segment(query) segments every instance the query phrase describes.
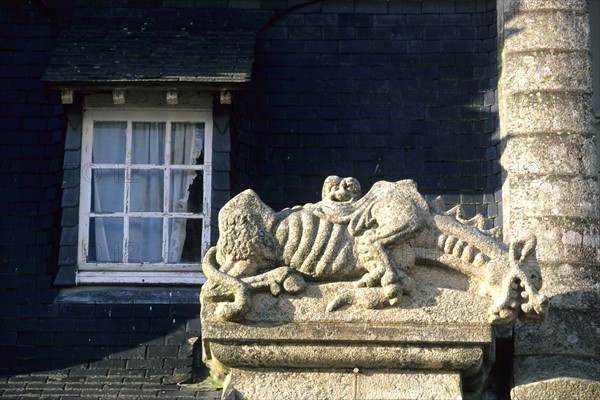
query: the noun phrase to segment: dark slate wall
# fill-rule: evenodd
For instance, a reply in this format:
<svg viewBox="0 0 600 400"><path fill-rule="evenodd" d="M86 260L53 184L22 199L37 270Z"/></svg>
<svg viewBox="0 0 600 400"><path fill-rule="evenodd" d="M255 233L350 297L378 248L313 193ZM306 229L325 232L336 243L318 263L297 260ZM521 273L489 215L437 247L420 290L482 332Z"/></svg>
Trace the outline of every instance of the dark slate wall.
<svg viewBox="0 0 600 400"><path fill-rule="evenodd" d="M54 314L50 307L56 293L51 287L51 279L56 267L56 263L60 205L60 189L64 119L60 97L55 93L47 92L40 78L43 72L57 33L57 27L43 9L27 2L2 2L0 10L0 230L0 324L0 367L7 368L15 357L29 358L31 344L20 334L33 335L40 327L40 318Z"/></svg>
<svg viewBox="0 0 600 400"><path fill-rule="evenodd" d="M37 1L2 1L0 10L0 375L12 375L34 371L67 370L66 374L73 376L72 383L81 383L99 376L121 382L152 384L167 384L188 380L192 372L192 341L200 335L198 289L150 288L139 290L100 288L88 292L80 290L61 290L53 285L60 250L62 257L76 257L76 251L67 247L59 248L61 218L65 228L62 233L63 244L76 237L80 138L73 133L81 130L77 113L63 108L59 93L47 89L41 78L58 31L53 14ZM61 215L61 198L64 208Z"/></svg>
<svg viewBox="0 0 600 400"><path fill-rule="evenodd" d="M297 8L267 24L258 36L252 82L236 100L236 108L240 116L235 125L234 155L236 191L252 186L275 209L319 199L322 180L330 174L358 177L365 191L377 180L415 179L421 191L431 196L444 194L447 203L467 203L469 212L480 212L495 217L494 193L500 184L496 150L498 122L496 102L497 71L496 24L495 0L456 1L448 0L413 1L331 1L318 2Z"/></svg>
<svg viewBox="0 0 600 400"><path fill-rule="evenodd" d="M271 22L259 33L254 79L245 92L235 96L232 151L233 183L236 191L253 186L275 209L318 199L323 178L330 174L357 176L366 190L376 180L415 177L424 192L446 194L450 202L464 201L480 207L492 201L497 186L495 89L496 83L495 13L492 1L377 1L329 0L294 9ZM1 2L0 11L0 343L0 374L12 374L30 370L77 369L80 375L113 377L121 382L167 383L186 379L192 370L191 340L199 334L197 292L174 289L67 291L53 287L60 250L62 260L77 255L68 245L76 233L79 140L72 134L80 129L76 114L62 108L58 93L47 90L40 79L57 34L55 19L40 1L33 1ZM154 1L112 0L118 12L132 15L143 6L228 6L248 9L266 9L301 3L265 0L223 1ZM215 146L221 173L216 181L220 192L227 192L228 142L224 139ZM75 0L47 1L47 5L63 4L65 13L93 15L97 2L85 1L86 7L72 9ZM228 136L228 109L215 110L215 121L223 138Z"/></svg>

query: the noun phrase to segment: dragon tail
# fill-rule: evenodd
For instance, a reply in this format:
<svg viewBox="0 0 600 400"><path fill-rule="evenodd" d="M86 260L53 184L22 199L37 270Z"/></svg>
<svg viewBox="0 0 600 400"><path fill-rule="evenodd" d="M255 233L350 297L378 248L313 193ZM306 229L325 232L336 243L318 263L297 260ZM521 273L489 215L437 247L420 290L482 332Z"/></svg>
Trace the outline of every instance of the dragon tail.
<svg viewBox="0 0 600 400"><path fill-rule="evenodd" d="M202 269L207 278L214 283L223 287L233 294L234 300L231 302L222 302L218 304L215 313L220 319L230 321L238 320L242 318L249 312L251 304L250 293L250 288L247 284L236 278L220 271L220 266L216 259L216 247L212 247L206 254L203 261L203 265Z"/></svg>

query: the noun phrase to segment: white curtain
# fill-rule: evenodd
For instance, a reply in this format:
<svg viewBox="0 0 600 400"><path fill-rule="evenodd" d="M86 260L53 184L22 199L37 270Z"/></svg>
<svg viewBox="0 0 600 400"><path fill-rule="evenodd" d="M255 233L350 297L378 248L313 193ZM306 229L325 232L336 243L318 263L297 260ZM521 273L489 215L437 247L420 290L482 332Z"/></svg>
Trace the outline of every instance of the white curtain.
<svg viewBox="0 0 600 400"><path fill-rule="evenodd" d="M124 188L125 172L123 168L117 168L117 164L125 164L126 136L127 123L123 122L95 122L92 152L92 163L115 164L115 168L107 169L93 169L91 177L92 193L91 211L97 213L111 213L124 211ZM107 262L123 262L123 218L117 217L98 217L90 220L90 248L88 252L90 261Z"/></svg>
<svg viewBox="0 0 600 400"><path fill-rule="evenodd" d="M129 241L128 245L130 262L162 262L163 223L161 218L129 218ZM155 169L146 170L132 169L130 177L130 196L129 211L134 212L162 212L164 196L164 171ZM131 164L164 165L165 138L165 123L133 122L132 127Z"/></svg>
<svg viewBox="0 0 600 400"><path fill-rule="evenodd" d="M174 123L172 127L171 148L171 162L175 165L190 165L195 164L197 158L201 155L203 148L204 132L202 124L178 123ZM170 212L188 212L189 189L196 175L196 171L186 171L176 170L172 172L170 183L170 195L171 203ZM178 219L172 219L169 224L169 243L168 262L180 262L186 235L186 219Z"/></svg>
<svg viewBox="0 0 600 400"><path fill-rule="evenodd" d="M154 218L129 218L128 262L162 262L163 219L158 217ZM132 169L129 183L129 212L162 212L164 208L164 171L160 169ZM117 217L93 218L90 227L90 242L93 246L90 252L90 261L107 262L123 262L123 218ZM141 123L133 122L131 150L131 164L161 165L165 164L165 123ZM92 171L93 212L100 213L124 212L124 200L125 174L122 168L97 170ZM96 122L94 126L93 163L124 164L125 160L126 122ZM180 165L193 165L203 150L203 130L200 124L176 123L172 125L171 142L171 164ZM195 171L172 171L168 191L171 204L167 212L186 212L188 207L189 188L196 175ZM167 261L173 263L180 262L186 233L186 219L170 219L168 226L168 252Z"/></svg>

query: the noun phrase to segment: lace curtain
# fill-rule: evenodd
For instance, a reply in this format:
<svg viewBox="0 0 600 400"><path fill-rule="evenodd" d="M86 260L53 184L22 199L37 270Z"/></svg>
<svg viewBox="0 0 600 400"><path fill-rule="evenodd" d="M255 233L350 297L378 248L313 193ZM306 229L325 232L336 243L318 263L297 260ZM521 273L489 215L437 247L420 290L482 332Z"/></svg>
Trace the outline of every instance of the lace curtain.
<svg viewBox="0 0 600 400"><path fill-rule="evenodd" d="M132 167L128 183L124 168L92 169L92 212L105 214L125 212L125 203L129 205L128 211L132 213L179 213L188 211L189 188L197 173L193 170L150 168L140 169ZM167 235L163 233L163 216L156 215L132 216L128 217L128 260L123 260L123 233L126 228L125 218L121 216L106 216L92 218L90 222L90 259L99 262L162 262L179 263L186 237L186 218L168 218ZM165 123L145 122L133 122L132 127L131 149L131 164L140 164L146 166L158 166L166 164ZM123 165L126 161L126 122L96 122L94 126L93 163ZM171 128L170 165L194 165L202 153L204 134L202 124L184 123L173 123ZM167 259L163 260L163 239L168 242ZM164 187L164 174L169 174L169 188ZM164 204L167 195L169 205Z"/></svg>

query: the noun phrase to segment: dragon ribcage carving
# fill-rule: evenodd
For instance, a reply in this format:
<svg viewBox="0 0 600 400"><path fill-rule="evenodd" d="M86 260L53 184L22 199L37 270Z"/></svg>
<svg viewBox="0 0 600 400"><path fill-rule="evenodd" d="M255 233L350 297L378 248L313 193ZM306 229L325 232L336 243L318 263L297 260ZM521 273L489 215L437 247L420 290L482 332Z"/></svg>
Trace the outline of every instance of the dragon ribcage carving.
<svg viewBox="0 0 600 400"><path fill-rule="evenodd" d="M354 281L355 289L340 295L327 306L330 312L347 305L356 305L368 308L380 308L396 304L402 296L411 292L414 284L407 270L416 265L431 263L456 270L479 281L483 292L495 300L489 312L491 321L500 324L509 324L517 317L527 320L544 319L548 300L537 292L541 285L541 277L534 253L535 237L515 241L509 246L498 240L498 229L486 230L481 215L466 221L459 206L445 212L437 201L429 206L412 181L378 182L364 197L360 198L360 185L352 178L329 177L324 183L322 202L274 212L263 203L253 191L246 191L232 199L219 214L220 238L216 246L208 251L202 267L209 281L202 290L203 299L218 302L217 315L226 320L241 319L249 310L251 292L267 288L275 295L283 291L298 293L304 289L306 280L321 281ZM411 249L401 255L401 265L395 262L391 252Z"/></svg>
<svg viewBox="0 0 600 400"><path fill-rule="evenodd" d="M346 267L356 264L357 260L352 240L345 225L336 225L324 219L317 217L314 213L302 212L296 212L289 215L276 229L275 236L283 251L283 264L309 277L318 278L318 277L342 279L349 279L360 277L360 271Z"/></svg>

